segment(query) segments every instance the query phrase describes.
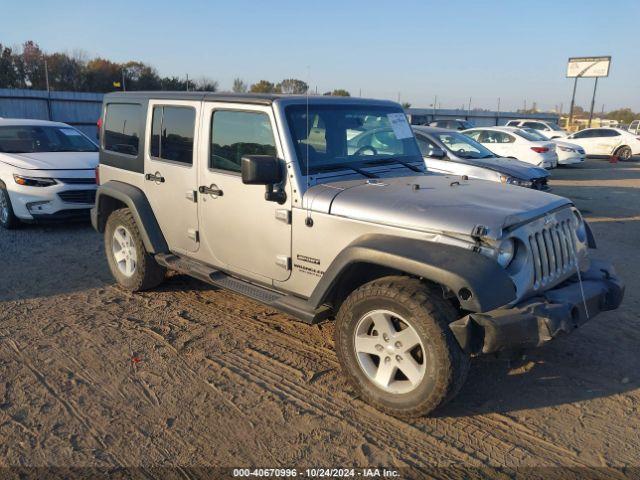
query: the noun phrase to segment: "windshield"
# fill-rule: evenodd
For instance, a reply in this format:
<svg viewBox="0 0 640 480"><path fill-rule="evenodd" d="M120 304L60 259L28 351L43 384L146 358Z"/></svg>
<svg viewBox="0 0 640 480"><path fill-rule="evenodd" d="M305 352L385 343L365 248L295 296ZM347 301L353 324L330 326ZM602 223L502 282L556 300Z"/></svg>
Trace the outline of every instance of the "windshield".
<svg viewBox="0 0 640 480"><path fill-rule="evenodd" d="M459 133L436 133L435 135L446 148L460 158L470 159L489 158L496 157L493 153L485 147L466 135Z"/></svg>
<svg viewBox="0 0 640 480"><path fill-rule="evenodd" d="M556 123L551 122L547 122L547 126L553 130L556 131L562 131L562 127L561 129Z"/></svg>
<svg viewBox="0 0 640 480"><path fill-rule="evenodd" d="M532 137L539 141L547 141L548 139L547 137L541 134L536 130L531 128L521 128L521 130L527 133Z"/></svg>
<svg viewBox="0 0 640 480"><path fill-rule="evenodd" d="M0 126L0 152L11 153L67 152L97 152L99 148L77 130L67 126L44 126L15 125L11 126Z"/></svg>
<svg viewBox="0 0 640 480"><path fill-rule="evenodd" d="M391 107L356 105L294 105L286 108L286 115L302 172L316 173L322 171L390 163L388 161L409 162L423 162L415 138L402 109Z"/></svg>
<svg viewBox="0 0 640 480"><path fill-rule="evenodd" d="M464 120L461 120L459 121L464 130L465 129L470 129L474 127L475 125L472 123L468 121Z"/></svg>

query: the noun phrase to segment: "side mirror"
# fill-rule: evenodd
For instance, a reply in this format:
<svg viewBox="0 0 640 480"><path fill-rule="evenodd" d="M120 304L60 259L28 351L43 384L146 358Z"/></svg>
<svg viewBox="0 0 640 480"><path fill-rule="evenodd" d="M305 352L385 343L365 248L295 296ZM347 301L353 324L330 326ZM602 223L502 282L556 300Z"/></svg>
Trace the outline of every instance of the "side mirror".
<svg viewBox="0 0 640 480"><path fill-rule="evenodd" d="M426 156L430 158L440 159L444 159L447 158L447 154L444 150L439 148L434 148L436 149L431 149L427 154Z"/></svg>
<svg viewBox="0 0 640 480"><path fill-rule="evenodd" d="M286 201L286 193L280 189L274 190L274 186L282 182L283 178L282 171L278 159L274 157L266 155L248 155L241 158L241 175L243 183L249 185L265 185L266 189L265 196L265 200L270 201L275 201L281 204Z"/></svg>

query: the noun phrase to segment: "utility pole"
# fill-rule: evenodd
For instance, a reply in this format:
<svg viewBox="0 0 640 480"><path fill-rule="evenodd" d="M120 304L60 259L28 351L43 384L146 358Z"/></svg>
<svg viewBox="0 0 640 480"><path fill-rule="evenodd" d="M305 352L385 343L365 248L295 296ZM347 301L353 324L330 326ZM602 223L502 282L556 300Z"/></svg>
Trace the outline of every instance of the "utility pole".
<svg viewBox="0 0 640 480"><path fill-rule="evenodd" d="M594 107L596 92L598 81L598 77L596 77L595 80L593 93L592 100L590 108L590 112L589 116L588 127L589 129L591 126L592 120Z"/></svg>
<svg viewBox="0 0 640 480"><path fill-rule="evenodd" d="M187 72L186 77L186 90L188 93L189 89L189 77Z"/></svg>
<svg viewBox="0 0 640 480"><path fill-rule="evenodd" d="M45 79L47 94L47 106L48 120L52 120L51 109L51 104L50 87L48 71L48 65L46 57L44 60L45 75Z"/></svg>
<svg viewBox="0 0 640 480"><path fill-rule="evenodd" d="M569 116L568 122L567 124L567 128L571 128L571 123L572 125L574 106L575 102L575 98L577 83L579 77L577 76L576 75L574 82L572 97L570 105Z"/></svg>
<svg viewBox="0 0 640 480"><path fill-rule="evenodd" d="M437 104L437 95L434 96L433 111L433 120L435 120Z"/></svg>
<svg viewBox="0 0 640 480"><path fill-rule="evenodd" d="M497 109L496 122L496 126L500 125L499 124L500 112L500 107L501 99L502 98L498 97L497 102Z"/></svg>
<svg viewBox="0 0 640 480"><path fill-rule="evenodd" d="M468 120L470 115L471 109L472 97L469 98L468 111L466 120Z"/></svg>
<svg viewBox="0 0 640 480"><path fill-rule="evenodd" d="M121 72L122 80L122 90L123 92L126 91L125 76L125 69L123 68Z"/></svg>

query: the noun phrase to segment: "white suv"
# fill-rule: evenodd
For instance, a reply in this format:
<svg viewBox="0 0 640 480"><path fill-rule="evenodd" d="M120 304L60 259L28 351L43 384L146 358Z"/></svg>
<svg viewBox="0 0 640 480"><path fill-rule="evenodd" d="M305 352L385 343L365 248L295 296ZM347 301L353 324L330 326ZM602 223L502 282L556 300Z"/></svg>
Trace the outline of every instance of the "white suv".
<svg viewBox="0 0 640 480"><path fill-rule="evenodd" d="M555 122L541 120L525 119L515 119L507 122L505 126L516 127L524 127L533 129L539 131L541 134L550 139L567 137L568 133L557 125Z"/></svg>
<svg viewBox="0 0 640 480"><path fill-rule="evenodd" d="M0 226L10 229L17 226L22 221L69 219L87 217L95 201L96 183L95 172L98 162L98 146L78 130L64 123L27 119L0 119Z"/></svg>

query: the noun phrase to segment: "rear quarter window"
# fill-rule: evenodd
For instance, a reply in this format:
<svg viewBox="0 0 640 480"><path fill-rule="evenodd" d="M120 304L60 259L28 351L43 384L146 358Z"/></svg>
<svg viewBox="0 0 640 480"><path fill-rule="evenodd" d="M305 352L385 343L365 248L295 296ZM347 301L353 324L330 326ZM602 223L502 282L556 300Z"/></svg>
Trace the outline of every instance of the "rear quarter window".
<svg viewBox="0 0 640 480"><path fill-rule="evenodd" d="M141 121L141 106L137 104L109 104L106 110L106 114L104 132L104 148L113 152L134 156L138 156L139 148L140 131Z"/></svg>

